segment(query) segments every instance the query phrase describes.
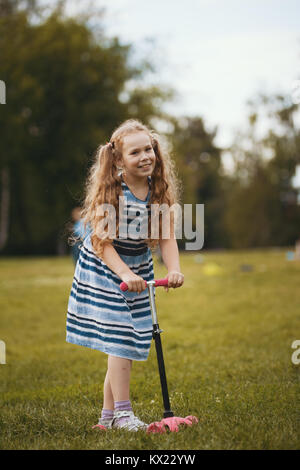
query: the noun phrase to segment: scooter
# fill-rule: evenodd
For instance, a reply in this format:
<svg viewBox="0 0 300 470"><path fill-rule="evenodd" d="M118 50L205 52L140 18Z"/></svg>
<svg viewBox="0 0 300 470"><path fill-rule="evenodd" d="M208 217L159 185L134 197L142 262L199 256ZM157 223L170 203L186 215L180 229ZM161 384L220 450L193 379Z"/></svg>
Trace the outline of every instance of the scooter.
<svg viewBox="0 0 300 470"><path fill-rule="evenodd" d="M168 287L168 278L161 279L150 281L145 281L145 285L148 289L149 300L152 318L153 329L152 334L155 344L160 378L163 401L164 408L163 419L149 424L146 433L164 433L168 430L172 432L178 432L180 428L180 425L191 426L198 423L197 417L191 415L184 418L176 417L171 409L168 390L165 368L162 348L161 335L162 331L159 326L157 316L154 292L154 287L164 286ZM128 286L124 281L120 285L121 290L124 291L128 290Z"/></svg>

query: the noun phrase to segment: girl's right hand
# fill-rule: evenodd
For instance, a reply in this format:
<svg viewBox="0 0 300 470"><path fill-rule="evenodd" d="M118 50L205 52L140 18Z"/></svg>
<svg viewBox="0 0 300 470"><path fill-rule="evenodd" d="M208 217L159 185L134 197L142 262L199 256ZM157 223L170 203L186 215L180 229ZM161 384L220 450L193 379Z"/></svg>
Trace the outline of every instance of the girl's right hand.
<svg viewBox="0 0 300 470"><path fill-rule="evenodd" d="M146 289L145 280L131 271L130 272L125 274L121 276L122 281L126 283L128 286L128 291L133 292L138 292L139 295L143 290L145 290Z"/></svg>

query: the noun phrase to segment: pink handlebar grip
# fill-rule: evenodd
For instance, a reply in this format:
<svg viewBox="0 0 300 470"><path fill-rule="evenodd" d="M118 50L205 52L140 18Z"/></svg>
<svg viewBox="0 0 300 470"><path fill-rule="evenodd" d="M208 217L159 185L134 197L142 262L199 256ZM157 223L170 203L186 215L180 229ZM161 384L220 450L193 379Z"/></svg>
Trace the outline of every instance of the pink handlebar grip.
<svg viewBox="0 0 300 470"><path fill-rule="evenodd" d="M121 290L123 291L127 291L128 289L128 285L124 282L123 281L120 285ZM145 280L145 288L147 287L147 283Z"/></svg>
<svg viewBox="0 0 300 470"><path fill-rule="evenodd" d="M162 279L155 280L155 287L164 286L168 286L168 279L166 278ZM128 285L124 282L123 281L120 285L120 289L123 291L126 291L128 289ZM145 289L147 286L147 281L145 281Z"/></svg>
<svg viewBox="0 0 300 470"><path fill-rule="evenodd" d="M162 286L166 286L167 288L168 284L168 279L166 278L162 279L155 280L155 287Z"/></svg>

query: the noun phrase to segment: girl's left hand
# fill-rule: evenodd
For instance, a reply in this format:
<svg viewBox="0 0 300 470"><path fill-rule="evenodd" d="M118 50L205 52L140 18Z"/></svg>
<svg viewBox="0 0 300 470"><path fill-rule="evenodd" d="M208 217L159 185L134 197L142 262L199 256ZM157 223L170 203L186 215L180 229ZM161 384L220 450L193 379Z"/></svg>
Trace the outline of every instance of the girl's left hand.
<svg viewBox="0 0 300 470"><path fill-rule="evenodd" d="M182 286L184 282L184 276L181 272L175 271L170 271L167 276L168 282L168 286L163 288L168 292L170 286L171 287L176 288Z"/></svg>

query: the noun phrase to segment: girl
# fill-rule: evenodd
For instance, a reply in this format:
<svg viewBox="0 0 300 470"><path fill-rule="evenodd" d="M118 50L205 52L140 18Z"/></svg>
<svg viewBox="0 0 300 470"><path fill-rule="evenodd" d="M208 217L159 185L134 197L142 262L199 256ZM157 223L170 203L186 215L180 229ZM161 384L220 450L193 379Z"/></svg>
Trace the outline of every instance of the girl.
<svg viewBox="0 0 300 470"><path fill-rule="evenodd" d="M110 142L100 147L96 153L96 158L88 177L82 215L86 226L90 226L90 233L84 240L76 267L68 305L67 322L67 342L100 350L108 355L107 371L104 383L104 396L102 413L97 426L108 428L123 428L132 432L148 427L134 415L130 400L130 375L133 360L147 360L152 337L152 323L150 306L144 280L154 280L152 250L159 243L162 259L168 271L168 287L176 288L183 285L184 277L180 270L179 255L176 238L174 234L174 219L171 214L170 235L168 239L162 237L162 217L159 218L158 227L159 238L151 238L150 204L166 204L170 206L178 201L178 184L174 171L173 164L167 152L162 150L157 134L137 120L130 119L124 122L113 132ZM139 238L128 235L125 239L123 235L124 225L120 224L119 203L120 196L126 199L125 211L128 224L135 220L132 216L139 212L143 215L147 214L148 230L146 236L144 231ZM116 218L116 236L112 238L110 231L103 227L103 222L107 213L99 210L102 204L111 204L115 210ZM119 285L123 281L127 283L128 291L122 292Z"/></svg>

